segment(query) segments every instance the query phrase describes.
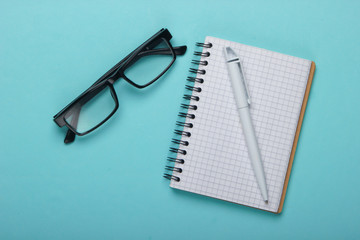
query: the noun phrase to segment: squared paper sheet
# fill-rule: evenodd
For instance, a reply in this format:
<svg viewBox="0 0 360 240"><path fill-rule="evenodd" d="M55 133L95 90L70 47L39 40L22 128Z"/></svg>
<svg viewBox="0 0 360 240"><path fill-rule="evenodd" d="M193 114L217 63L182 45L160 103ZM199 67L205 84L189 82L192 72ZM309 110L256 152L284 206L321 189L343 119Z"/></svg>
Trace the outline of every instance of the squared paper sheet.
<svg viewBox="0 0 360 240"><path fill-rule="evenodd" d="M200 94L193 91L193 95L200 96L200 101L191 100L190 105L197 105L197 110L188 110L188 113L195 114L195 119L187 119L186 122L193 123L194 127L187 130L191 133L191 137L182 136L182 140L189 141L189 146L179 146L188 152L185 156L178 154L178 158L185 159L185 164L178 164L174 166L182 168L182 173L173 172L175 176L181 177L181 182L171 181L170 186L179 189L261 209L273 212L277 212L280 202L291 151L309 74L311 61L212 37L206 37L205 43L209 42L213 44L212 48L204 48L203 52L209 51L211 55L200 59L208 61L209 65L198 67L206 70L206 74L197 76L205 79L203 84L195 83L196 87L202 87ZM262 157L265 172L269 198L269 203L265 204L263 200L254 175L240 123L223 53L223 49L226 45L234 49L242 61L249 88L251 99L250 109Z"/></svg>

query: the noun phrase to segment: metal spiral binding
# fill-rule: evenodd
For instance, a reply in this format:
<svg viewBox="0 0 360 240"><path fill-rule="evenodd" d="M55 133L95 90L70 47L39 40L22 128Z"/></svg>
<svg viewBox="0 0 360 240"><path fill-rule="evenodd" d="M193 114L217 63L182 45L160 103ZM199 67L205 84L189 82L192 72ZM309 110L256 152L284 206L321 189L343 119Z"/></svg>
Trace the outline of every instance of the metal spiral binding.
<svg viewBox="0 0 360 240"><path fill-rule="evenodd" d="M167 161L172 162L183 164L185 163L184 159L175 158L171 157L169 157L168 156Z"/></svg>
<svg viewBox="0 0 360 240"><path fill-rule="evenodd" d="M170 147L170 152L177 153L181 153L179 154L186 155L187 154L186 150L181 149L177 148Z"/></svg>
<svg viewBox="0 0 360 240"><path fill-rule="evenodd" d="M169 180L173 180L179 182L180 180L180 178L172 175L173 174L169 174L165 173L163 177Z"/></svg>
<svg viewBox="0 0 360 240"><path fill-rule="evenodd" d="M190 114L181 112L179 112L178 116L181 117L186 118L195 119L195 115L194 114Z"/></svg>
<svg viewBox="0 0 360 240"><path fill-rule="evenodd" d="M197 92L201 92L203 90L199 87L195 87L188 85L187 85L184 87L188 90Z"/></svg>
<svg viewBox="0 0 360 240"><path fill-rule="evenodd" d="M185 94L183 97L184 99L189 100L199 101L201 99L197 96L196 96Z"/></svg>
<svg viewBox="0 0 360 240"><path fill-rule="evenodd" d="M192 135L190 134L192 133L178 130L175 130L174 133L181 136L185 136L189 137Z"/></svg>
<svg viewBox="0 0 360 240"><path fill-rule="evenodd" d="M191 123L186 123L178 121L177 121L176 125L180 127L182 127L193 128L193 124Z"/></svg>
<svg viewBox="0 0 360 240"><path fill-rule="evenodd" d="M186 121L195 119L195 114L187 112L188 110L195 111L198 109L197 105L186 103L182 103L180 107L186 111L186 112L180 111L177 116L185 120L176 122L176 126L180 127L182 130L175 129L174 134L178 135L181 139L175 138L172 139L172 143L177 145L177 147L170 147L169 151L177 155L177 157L168 157L167 160L170 163L176 164L176 166L171 166L169 165L165 167L165 171L167 171L163 176L164 178L178 182L180 181L180 177L174 175L174 173L181 174L183 170L178 164L185 164L185 160L180 157L181 155L185 156L187 152L185 148L191 144L185 138L190 138L192 134L188 131L195 126L194 124ZM198 65L198 68L190 68L189 72L197 76L188 76L186 80L192 85L185 85L185 89L188 91L191 91L191 94L184 94L183 98L188 101L200 101L200 97L193 94L199 94L202 90L202 88L195 85L204 84L204 78L198 76L207 74L205 69L199 69L202 67L206 67L209 63L204 58L210 56L210 51L195 51L193 55L202 57L202 60L192 60L192 64ZM197 47L208 48L212 48L212 43L199 43L195 43Z"/></svg>
<svg viewBox="0 0 360 240"><path fill-rule="evenodd" d="M191 76L187 77L187 81L192 82L203 83L204 81L204 79L203 78L189 77Z"/></svg>
<svg viewBox="0 0 360 240"><path fill-rule="evenodd" d="M196 46L201 47L211 48L212 47L212 43L201 43L197 42L196 45Z"/></svg>
<svg viewBox="0 0 360 240"><path fill-rule="evenodd" d="M187 141L185 141L177 139L172 139L172 142L176 144L187 146L189 145L189 142Z"/></svg>
<svg viewBox="0 0 360 240"><path fill-rule="evenodd" d="M181 173L182 171L182 169L177 167L168 166L167 165L165 169L168 170L177 172Z"/></svg>
<svg viewBox="0 0 360 240"><path fill-rule="evenodd" d="M202 69L199 69L191 68L190 67L189 72L197 74L205 75L206 73L206 71Z"/></svg>
<svg viewBox="0 0 360 240"><path fill-rule="evenodd" d="M195 50L194 55L198 56L209 57L210 56L210 52L200 52L196 51Z"/></svg>
<svg viewBox="0 0 360 240"><path fill-rule="evenodd" d="M197 106L196 105L182 104L181 103L181 107L185 109L197 110Z"/></svg>
<svg viewBox="0 0 360 240"><path fill-rule="evenodd" d="M206 66L208 65L208 61L193 60L192 61L193 65L194 64Z"/></svg>

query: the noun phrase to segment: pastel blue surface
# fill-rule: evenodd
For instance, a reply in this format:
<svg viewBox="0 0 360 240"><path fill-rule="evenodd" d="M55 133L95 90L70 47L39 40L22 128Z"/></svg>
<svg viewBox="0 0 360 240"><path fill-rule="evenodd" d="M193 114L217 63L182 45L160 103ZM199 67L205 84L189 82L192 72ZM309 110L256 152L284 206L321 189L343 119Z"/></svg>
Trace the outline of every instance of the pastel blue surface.
<svg viewBox="0 0 360 240"><path fill-rule="evenodd" d="M228 1L82 1L2 1L0 6L0 239L322 239L360 239L360 233L359 151L360 141L360 83L359 58L360 54L359 1L353 1ZM277 215L169 188L168 183L162 176L169 145L183 93L185 81L196 41L202 41L208 35L265 48L315 61L317 66L292 172L283 213ZM173 35L172 45L186 44L189 48L186 55L178 58L174 66L165 78L146 90L133 89L123 81L115 85L121 106L112 120L98 131L69 145L63 143L65 131L53 123L52 116L91 84L109 68L162 27L167 27Z"/></svg>

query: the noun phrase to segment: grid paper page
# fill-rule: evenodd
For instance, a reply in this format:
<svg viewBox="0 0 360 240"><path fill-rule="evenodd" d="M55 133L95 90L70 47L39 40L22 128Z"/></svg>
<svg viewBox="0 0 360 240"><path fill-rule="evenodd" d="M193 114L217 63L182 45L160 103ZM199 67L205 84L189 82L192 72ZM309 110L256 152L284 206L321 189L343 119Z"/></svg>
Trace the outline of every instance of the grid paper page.
<svg viewBox="0 0 360 240"><path fill-rule="evenodd" d="M171 187L273 212L277 212L280 202L294 138L310 70L311 61L212 37L206 37L205 43L212 43L212 48L204 48L203 52L210 52L211 56L200 59L210 62L207 66L200 66L199 69L205 69L207 74L197 76L205 79L203 84L195 83L196 87L202 87L201 93L194 92L192 94L200 97L199 101L191 100L190 104L197 105L197 110L188 110L188 113L195 114L195 119L187 119L186 121L193 124L190 137L182 136L182 140L189 141L189 146L179 146L188 152L185 156L178 153L178 157L185 160L185 164L175 164L176 167L182 168L182 173L174 172L181 180L177 182L172 180L170 184ZM249 157L233 95L223 52L224 46L230 46L239 56L242 62L250 93L251 101L250 110L260 149L265 172L269 199L268 205L263 200L255 178Z"/></svg>

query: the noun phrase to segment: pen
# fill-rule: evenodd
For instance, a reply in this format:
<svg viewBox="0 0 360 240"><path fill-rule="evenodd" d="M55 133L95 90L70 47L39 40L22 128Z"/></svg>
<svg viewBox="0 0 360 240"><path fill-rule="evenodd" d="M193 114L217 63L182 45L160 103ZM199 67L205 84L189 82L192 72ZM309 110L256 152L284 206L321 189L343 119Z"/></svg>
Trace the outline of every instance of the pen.
<svg viewBox="0 0 360 240"><path fill-rule="evenodd" d="M252 121L251 119L249 105L250 107L250 97L244 74L243 70L242 65L239 58L233 50L229 47L225 47L224 49L226 61L230 78L235 100L236 102L238 111L248 150L249 155L254 173L262 196L265 202L268 203L268 196L265 175L262 163L260 151L256 137Z"/></svg>

